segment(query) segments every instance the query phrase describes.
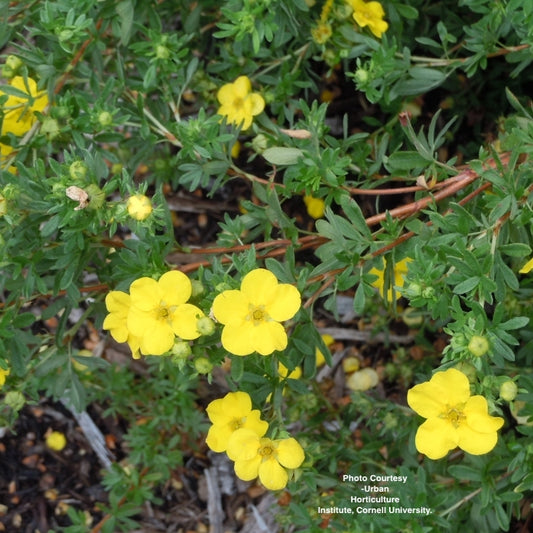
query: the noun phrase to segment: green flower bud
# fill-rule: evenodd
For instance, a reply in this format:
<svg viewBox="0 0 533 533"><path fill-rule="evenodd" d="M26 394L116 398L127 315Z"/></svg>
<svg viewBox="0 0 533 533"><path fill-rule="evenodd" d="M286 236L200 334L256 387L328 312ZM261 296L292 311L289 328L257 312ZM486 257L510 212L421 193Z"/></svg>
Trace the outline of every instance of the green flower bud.
<svg viewBox="0 0 533 533"><path fill-rule="evenodd" d="M259 134L253 138L252 143L252 147L255 152L259 154L262 154L268 147L268 140L265 135L261 134Z"/></svg>
<svg viewBox="0 0 533 533"><path fill-rule="evenodd" d="M75 180L83 180L87 174L88 168L86 164L82 161L78 160L72 163L69 167L69 173L71 178Z"/></svg>
<svg viewBox="0 0 533 533"><path fill-rule="evenodd" d="M192 289L191 298L193 299L198 297L202 295L205 291L205 289L202 283L198 280L192 279L194 280L191 280Z"/></svg>
<svg viewBox="0 0 533 533"><path fill-rule="evenodd" d="M113 124L113 117L111 113L107 111L102 111L98 116L98 121L101 126L105 128Z"/></svg>
<svg viewBox="0 0 533 533"><path fill-rule="evenodd" d="M170 54L170 53L169 49L165 46L160 44L156 46L155 50L155 54L157 59L165 60L169 58Z"/></svg>
<svg viewBox="0 0 533 533"><path fill-rule="evenodd" d="M7 212L8 211L7 206L7 201L5 197L1 194L0 195L0 217L3 217Z"/></svg>
<svg viewBox="0 0 533 533"><path fill-rule="evenodd" d="M100 208L104 205L105 201L105 193L95 184L89 184L85 190L89 196L89 201L88 208L91 209L96 210Z"/></svg>
<svg viewBox="0 0 533 533"><path fill-rule="evenodd" d="M64 30L59 31L58 36L59 41L63 42L68 41L69 41L73 38L74 34L75 33L71 30L67 29L62 29Z"/></svg>
<svg viewBox="0 0 533 533"><path fill-rule="evenodd" d="M427 287L423 289L422 293L422 297L425 299L433 299L435 295L435 291L433 287Z"/></svg>
<svg viewBox="0 0 533 533"><path fill-rule="evenodd" d="M489 349L489 345L488 341L485 337L474 335L470 340L468 345L468 349L472 355L477 356L475 357L480 357L487 353Z"/></svg>
<svg viewBox="0 0 533 533"><path fill-rule="evenodd" d="M26 404L24 395L20 392L16 391L10 391L6 393L4 400L5 404L7 405L16 412L20 411L24 406Z"/></svg>
<svg viewBox="0 0 533 533"><path fill-rule="evenodd" d="M216 327L214 322L210 317L204 316L197 321L197 329L200 334L206 336L212 335L215 331Z"/></svg>
<svg viewBox="0 0 533 533"><path fill-rule="evenodd" d="M60 128L57 120L50 117L46 117L43 122L41 126L41 133L45 134L49 140L53 140L60 135Z"/></svg>
<svg viewBox="0 0 533 533"><path fill-rule="evenodd" d="M182 360L187 358L191 355L192 351L191 347L189 343L185 341L176 341L171 349L171 354L173 359L180 359Z"/></svg>
<svg viewBox="0 0 533 533"><path fill-rule="evenodd" d="M211 362L205 357L199 357L194 360L194 366L196 370L199 374L208 374L213 368L213 366Z"/></svg>
<svg viewBox="0 0 533 533"><path fill-rule="evenodd" d="M518 387L514 381L508 380L501 384L499 394L500 398L505 401L510 402L514 400L517 395L518 391Z"/></svg>
<svg viewBox="0 0 533 533"><path fill-rule="evenodd" d="M363 68L358 68L360 69L357 69L354 75L354 79L357 84L363 85L367 83L369 78L369 74L367 70Z"/></svg>
<svg viewBox="0 0 533 533"><path fill-rule="evenodd" d="M9 55L6 59L5 63L2 68L2 75L7 78L11 78L15 76L18 70L23 64L21 59L13 55Z"/></svg>
<svg viewBox="0 0 533 533"><path fill-rule="evenodd" d="M121 173L123 168L123 165L120 163L114 163L111 168L111 172L113 175L117 175Z"/></svg>

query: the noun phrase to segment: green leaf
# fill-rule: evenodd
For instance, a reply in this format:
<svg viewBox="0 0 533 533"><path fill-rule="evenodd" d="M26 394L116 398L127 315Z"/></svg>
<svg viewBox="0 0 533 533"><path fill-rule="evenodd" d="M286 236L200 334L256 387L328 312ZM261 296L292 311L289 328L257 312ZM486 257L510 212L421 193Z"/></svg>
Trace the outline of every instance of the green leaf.
<svg viewBox="0 0 533 533"><path fill-rule="evenodd" d="M304 153L301 149L289 147L273 147L265 149L262 155L269 163L276 165L292 165L298 162L298 160L302 157Z"/></svg>
<svg viewBox="0 0 533 533"><path fill-rule="evenodd" d="M116 8L116 12L120 20L120 44L127 46L131 37L133 23L134 13L134 6L132 0L123 0L117 4Z"/></svg>
<svg viewBox="0 0 533 533"><path fill-rule="evenodd" d="M480 282L480 278L478 276L474 276L469 278L458 284L454 287L453 292L456 294L463 294L469 292L478 286Z"/></svg>
<svg viewBox="0 0 533 533"><path fill-rule="evenodd" d="M410 170L416 168L422 168L428 165L428 161L421 156L417 151L404 151L402 152L396 152L390 155L387 160L386 165L390 171L399 170Z"/></svg>

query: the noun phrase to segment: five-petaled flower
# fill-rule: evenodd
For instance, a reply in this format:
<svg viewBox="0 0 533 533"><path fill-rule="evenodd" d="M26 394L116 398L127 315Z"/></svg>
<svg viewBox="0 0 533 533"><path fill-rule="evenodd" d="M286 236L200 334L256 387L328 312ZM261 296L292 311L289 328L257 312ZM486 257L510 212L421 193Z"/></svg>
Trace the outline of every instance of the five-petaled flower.
<svg viewBox="0 0 533 533"><path fill-rule="evenodd" d="M127 329L135 337L140 338L140 350L143 355L161 355L169 350L173 346L176 335L182 339L187 340L197 339L201 335L197 328L198 319L205 316L201 310L194 305L187 303L192 293L192 286L188 277L180 271L171 271L162 275L158 281L147 277L143 277L136 280L130 285L130 307L127 318Z"/></svg>
<svg viewBox="0 0 533 533"><path fill-rule="evenodd" d="M378 269L374 267L368 272L377 276L376 280L372 282L372 286L378 288L381 295L387 301L392 301L394 295L394 300L400 299L401 294L393 287L403 287L404 283L404 277L408 270L408 263L412 261L412 258L407 257L394 264L393 269L393 274L394 278L392 281L392 287L389 287L385 296L385 276L386 260L384 260L384 269Z"/></svg>
<svg viewBox="0 0 533 533"><path fill-rule="evenodd" d="M279 284L277 278L268 270L259 268L248 273L242 280L240 290L227 290L216 296L213 303L212 312L217 321L224 325L221 337L222 345L232 354L241 356L248 355L256 351L263 355L268 355L277 350L285 349L288 341L286 331L281 323L293 317L300 308L301 301L299 291L293 286L289 284Z"/></svg>
<svg viewBox="0 0 533 533"><path fill-rule="evenodd" d="M216 452L225 452L231 435L237 430L242 428L247 429L253 432L259 437L263 437L268 429L268 423L260 419L260 410L252 410L252 403L250 397L246 392L229 392L225 397L212 401L206 408L207 413L212 425L209 430L206 438L206 442L209 448Z"/></svg>
<svg viewBox="0 0 533 533"><path fill-rule="evenodd" d="M19 136L23 135L30 130L36 119L35 111L42 112L48 104L48 97L44 91L39 92L35 81L29 77L25 79L20 76L15 76L10 82L11 87L25 94L25 96L17 96L10 94L2 107L3 115L3 119L1 133L3 135L10 133Z"/></svg>
<svg viewBox="0 0 533 533"><path fill-rule="evenodd" d="M365 2L364 0L347 0L348 4L353 8L353 18L359 26L363 28L368 26L370 30L376 37L381 38L382 34L388 29L388 23L383 20L385 12L381 4L376 1Z"/></svg>
<svg viewBox="0 0 533 533"><path fill-rule="evenodd" d="M244 481L249 481L258 477L262 484L269 490L279 490L284 488L288 481L288 474L286 470L298 468L303 462L305 457L302 447L295 438L289 438L274 440L260 436L255 432L249 429L241 428L234 432L229 439L227 450L228 457L235 462L234 467L236 475Z"/></svg>
<svg viewBox="0 0 533 533"><path fill-rule="evenodd" d="M258 115L263 111L265 104L263 97L259 94L251 92L251 82L247 76L240 76L232 83L223 85L217 92L217 99L221 105L218 110L218 114L226 117L228 122L238 125L242 125L243 130L249 128L252 123L254 116Z"/></svg>
<svg viewBox="0 0 533 533"><path fill-rule="evenodd" d="M451 450L457 447L473 455L479 455L487 453L493 449L497 441L497 431L503 424L503 418L490 416L486 399L479 395L471 396L468 377L457 369L453 368L435 373L429 381L415 386L408 391L407 402L415 412L427 419L418 429L415 440L417 450L432 459L441 459Z"/></svg>

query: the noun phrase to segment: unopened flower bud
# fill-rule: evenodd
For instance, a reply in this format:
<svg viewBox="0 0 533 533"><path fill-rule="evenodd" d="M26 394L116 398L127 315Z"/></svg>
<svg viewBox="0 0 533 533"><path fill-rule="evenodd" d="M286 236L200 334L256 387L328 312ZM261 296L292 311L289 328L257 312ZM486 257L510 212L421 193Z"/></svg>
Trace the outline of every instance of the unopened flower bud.
<svg viewBox="0 0 533 533"><path fill-rule="evenodd" d="M86 164L82 161L78 160L71 163L69 167L69 174L72 179L77 180L83 180L87 174L88 168Z"/></svg>
<svg viewBox="0 0 533 533"><path fill-rule="evenodd" d="M136 220L141 221L145 220L151 214L153 209L151 200L146 196L141 194L137 194L129 198L127 202L127 209L130 216Z"/></svg>
<svg viewBox="0 0 533 533"><path fill-rule="evenodd" d="M3 217L8 212L7 205L7 201L5 197L1 194L0 195L0 217Z"/></svg>
<svg viewBox="0 0 533 533"><path fill-rule="evenodd" d="M60 129L58 121L55 119L50 117L46 117L43 122L41 126L41 133L45 134L49 140L53 140L60 135Z"/></svg>
<svg viewBox="0 0 533 533"><path fill-rule="evenodd" d="M194 366L196 370L199 374L208 374L213 368L213 364L205 357L199 357L194 360Z"/></svg>
<svg viewBox="0 0 533 533"><path fill-rule="evenodd" d="M99 124L103 127L107 127L111 125L113 122L113 117L111 113L107 111L102 111L98 116L98 120Z"/></svg>
<svg viewBox="0 0 533 533"><path fill-rule="evenodd" d="M200 334L206 336L212 335L216 328L215 323L210 317L205 316L198 319L197 324L197 329Z"/></svg>
<svg viewBox="0 0 533 533"><path fill-rule="evenodd" d="M267 148L268 146L268 140L265 135L261 134L259 134L253 138L252 143L252 147L255 152L259 154L263 153Z"/></svg>
<svg viewBox="0 0 533 533"><path fill-rule="evenodd" d="M191 296L191 300L200 296L205 292L205 288L202 283L198 280L192 279L191 282L192 289Z"/></svg>
<svg viewBox="0 0 533 533"><path fill-rule="evenodd" d="M88 207L93 210L100 209L104 205L105 201L105 193L95 184L90 184L85 189L89 197L89 203Z"/></svg>
<svg viewBox="0 0 533 533"><path fill-rule="evenodd" d="M13 55L9 55L6 59L5 63L2 68L2 75L6 78L13 78L16 74L18 70L23 64L20 58Z"/></svg>
<svg viewBox="0 0 533 533"><path fill-rule="evenodd" d="M174 343L172 349L171 347L171 352L172 358L184 360L190 356L192 352L191 347L189 343L185 341L178 341Z"/></svg>
<svg viewBox="0 0 533 533"><path fill-rule="evenodd" d="M363 85L367 82L369 78L369 74L367 70L363 68L358 68L360 69L357 69L354 75L354 79L357 84Z"/></svg>
<svg viewBox="0 0 533 533"><path fill-rule="evenodd" d="M423 289L422 293L422 297L425 299L433 299L435 295L435 291L433 287L427 287Z"/></svg>
<svg viewBox="0 0 533 533"><path fill-rule="evenodd" d="M514 381L508 380L501 384L499 394L500 398L505 401L509 402L513 401L516 397L518 392L518 387Z"/></svg>
<svg viewBox="0 0 533 533"><path fill-rule="evenodd" d="M468 345L468 349L472 355L477 356L475 357L480 357L487 353L489 349L489 345L488 341L485 337L474 335L470 340Z"/></svg>
<svg viewBox="0 0 533 533"><path fill-rule="evenodd" d="M10 391L5 394L4 402L14 411L17 412L21 410L24 406L26 404L24 395L18 391Z"/></svg>
<svg viewBox="0 0 533 533"><path fill-rule="evenodd" d="M160 44L156 46L155 50L156 58L159 59L164 60L168 59L170 55L170 51L169 50L166 46Z"/></svg>

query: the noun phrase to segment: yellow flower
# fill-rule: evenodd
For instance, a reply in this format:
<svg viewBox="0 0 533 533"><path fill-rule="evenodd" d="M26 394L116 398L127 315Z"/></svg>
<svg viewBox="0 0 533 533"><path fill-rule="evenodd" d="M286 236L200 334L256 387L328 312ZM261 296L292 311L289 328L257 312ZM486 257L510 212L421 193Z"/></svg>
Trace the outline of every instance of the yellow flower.
<svg viewBox="0 0 533 533"><path fill-rule="evenodd" d="M132 357L136 359L140 358L140 339L131 334L127 326L127 319L131 302L130 295L121 291L111 291L106 296L105 303L109 313L104 320L103 329L109 330L112 337L119 343L127 342L132 352Z"/></svg>
<svg viewBox="0 0 533 533"><path fill-rule="evenodd" d="M379 382L379 377L376 371L369 367L367 367L360 370L353 372L348 378L346 382L346 386L350 389L354 391L365 391L370 389L376 386Z"/></svg>
<svg viewBox="0 0 533 533"><path fill-rule="evenodd" d="M385 284L384 276L386 265L386 260L384 260L384 268L382 269L372 268L368 273L378 276L378 279L372 282L372 286L378 288L381 295L386 301L392 301L394 296L394 300L397 300L402 296L394 287L403 287L404 283L404 277L408 270L407 264L413 260L409 256L394 264L393 270L394 278L392 283L393 287L389 287L386 296L384 297L384 282Z"/></svg>
<svg viewBox="0 0 533 533"><path fill-rule="evenodd" d="M21 91L27 95L26 97L8 95L8 99L3 105L3 112L2 135L9 133L19 136L24 135L32 126L36 119L35 111L42 112L49 103L47 95L44 91L38 92L36 83L32 78L27 78L27 88L23 77L16 76L9 81L12 87ZM4 94L0 91L0 95Z"/></svg>
<svg viewBox="0 0 533 533"><path fill-rule="evenodd" d="M146 196L142 194L137 194L130 197L127 202L127 209L130 216L136 220L141 221L145 220L152 212L152 203L150 199Z"/></svg>
<svg viewBox="0 0 533 533"><path fill-rule="evenodd" d="M323 365L325 364L326 360L324 354L318 349L320 348L316 348L315 354L316 356L316 367L318 368ZM333 337L331 335L327 334L323 334L322 336L321 334L322 339L327 347L331 346L335 341Z"/></svg>
<svg viewBox="0 0 533 533"><path fill-rule="evenodd" d="M218 295L213 302L212 311L215 318L224 325L221 338L222 344L226 350L235 355L244 356L256 351L263 355L269 355L275 350L282 350L286 348L288 341L286 331L280 323L293 317L299 309L301 304L299 291L290 284L279 284L277 278L268 270L259 268L252 271L243 278L240 290L227 290Z"/></svg>
<svg viewBox="0 0 533 533"><path fill-rule="evenodd" d="M383 20L385 12L382 6L379 2L375 1L366 2L362 0L347 0L348 4L353 8L353 17L357 24L362 28L368 26L370 30L376 37L381 38L382 34L388 29L388 23Z"/></svg>
<svg viewBox="0 0 533 533"><path fill-rule="evenodd" d="M300 367L296 367L293 371L289 372L288 368L286 367L281 363L279 363L278 366L278 373L280 377L285 378L294 379L298 379L300 378L302 374L302 370Z"/></svg>
<svg viewBox="0 0 533 533"><path fill-rule="evenodd" d="M240 76L232 83L226 84L219 89L217 93L217 98L221 106L217 112L220 115L226 116L228 122L238 125L242 125L242 129L247 129L252 124L253 116L259 115L263 111L265 104L263 97L256 93L251 93L251 82L247 76Z"/></svg>
<svg viewBox="0 0 533 533"><path fill-rule="evenodd" d="M234 466L236 475L244 481L250 481L259 476L260 481L269 490L279 490L284 488L288 481L288 474L286 470L298 468L304 460L304 451L298 442L293 438L274 440L258 436L255 432L248 429L239 429L231 435L228 443L227 452L228 457L235 462Z"/></svg>
<svg viewBox="0 0 533 533"><path fill-rule="evenodd" d="M5 384L6 378L10 373L10 370L8 369L4 370L0 368L0 388Z"/></svg>
<svg viewBox="0 0 533 533"><path fill-rule="evenodd" d="M410 407L420 415L427 419L418 429L415 440L417 450L432 459L440 459L457 446L470 454L479 455L487 453L493 449L497 441L497 431L503 424L503 418L490 416L486 399L479 395L471 396L469 382L465 374L452 368L434 374L430 381L417 385L408 391L407 400Z"/></svg>
<svg viewBox="0 0 533 533"><path fill-rule="evenodd" d="M46 446L55 451L60 451L64 449L67 443L65 435L60 432L54 431L49 433L46 439Z"/></svg>
<svg viewBox="0 0 533 533"><path fill-rule="evenodd" d="M11 146L1 143L0 144L0 169L4 167L5 161L6 163L9 158L9 157L14 150ZM13 173L11 174L16 174L17 170L15 166L9 166L11 167L7 168L8 172Z"/></svg>
<svg viewBox="0 0 533 533"><path fill-rule="evenodd" d="M315 219L322 218L324 216L325 206L324 200L320 198L316 198L309 195L305 195L303 199L307 209L308 215Z"/></svg>
<svg viewBox="0 0 533 533"><path fill-rule="evenodd" d="M532 257L519 271L519 273L523 274L528 273L533 269L533 259Z"/></svg>
<svg viewBox="0 0 533 533"><path fill-rule="evenodd" d="M127 330L134 336L140 338L140 349L143 355L161 355L169 350L173 346L176 335L185 340L197 339L201 335L197 328L197 320L205 315L197 306L186 303L191 296L192 288L189 278L180 271L171 271L162 275L159 281L146 277L135 280L130 287L130 306L127 318Z"/></svg>
<svg viewBox="0 0 533 533"><path fill-rule="evenodd" d="M206 443L210 449L216 452L222 452L226 451L229 439L236 430L243 428L250 430L260 437L264 435L268 428L268 423L260 419L260 410L252 410L252 404L250 396L244 392L230 392L223 398L212 401L206 409L209 418L213 425L209 429L206 439Z"/></svg>

